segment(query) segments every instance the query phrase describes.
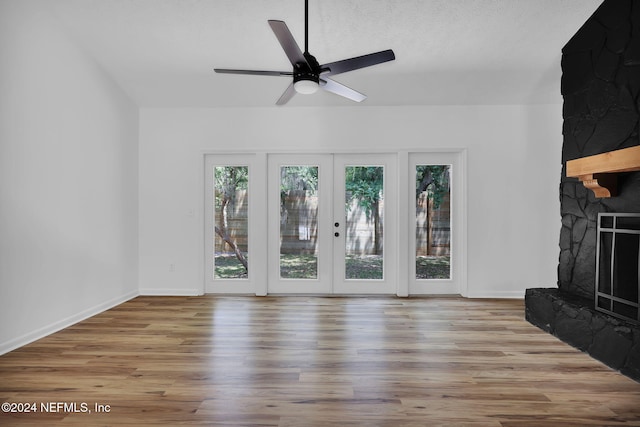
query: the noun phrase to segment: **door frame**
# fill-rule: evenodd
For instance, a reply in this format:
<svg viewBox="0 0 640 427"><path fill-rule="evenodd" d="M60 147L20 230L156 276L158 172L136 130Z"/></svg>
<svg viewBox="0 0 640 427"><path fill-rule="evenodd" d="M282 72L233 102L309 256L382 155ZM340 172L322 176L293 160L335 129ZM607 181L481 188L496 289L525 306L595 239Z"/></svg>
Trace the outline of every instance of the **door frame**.
<svg viewBox="0 0 640 427"><path fill-rule="evenodd" d="M266 284L265 280L267 267L266 259L251 255L266 252L266 217L252 213L261 211L259 207L266 205L266 200L264 180L259 178L265 174L266 155L262 153L216 153L204 155L204 206L203 225L204 277L203 284L205 293L233 294L254 294L260 296L266 295ZM212 183L214 178L213 168L218 166L245 166L249 167L248 188L248 238L248 255L249 259L247 279L213 279L214 259L213 246L215 219L213 193L207 183Z"/></svg>
<svg viewBox="0 0 640 427"><path fill-rule="evenodd" d="M398 258L397 253L399 228L399 205L398 198L397 153L368 153L350 154L334 153L333 158L334 169L333 174L334 187L333 210L333 221L339 222L340 226L335 230L341 235L333 240L333 271L332 286L334 295L354 294L358 295L375 294L397 295L398 289L397 273L398 269ZM383 279L379 280L355 279L345 279L345 231L344 227L345 201L344 173L347 166L384 166L383 193L384 197L383 238Z"/></svg>
<svg viewBox="0 0 640 427"><path fill-rule="evenodd" d="M406 215L408 245L402 249L408 250L407 262L403 271L407 274L407 279L399 283L407 284L407 295L445 295L450 294L467 296L467 249L467 239L466 226L467 222L466 201L466 151L458 152L407 152L406 172L413 175L417 164L431 164L435 165L448 164L452 166L450 207L451 217L451 235L450 239L451 251L451 279L437 279L417 280L415 276L416 268L415 264L416 242L415 224L416 200L415 195L411 195L405 206L409 206Z"/></svg>
<svg viewBox="0 0 640 427"><path fill-rule="evenodd" d="M267 215L268 220L267 251L267 294L314 294L329 295L333 293L332 280L332 251L324 250L333 244L329 232L332 213L330 203L319 203L317 245L319 247L317 261L317 277L313 279L281 279L280 274L280 203L271 203L272 200L280 200L280 168L287 166L317 166L319 179L317 192L319 201L327 200L333 192L333 158L331 153L315 154L308 153L298 154L269 153L267 157Z"/></svg>
<svg viewBox="0 0 640 427"><path fill-rule="evenodd" d="M397 153L351 153L285 154L275 153L268 155L268 201L267 205L268 217L268 235L267 240L268 278L267 293L272 294L319 294L323 295L380 294L397 295L397 237L398 232L397 183ZM345 251L344 212L345 206L344 167L351 166L384 166L384 186L385 203L383 236L384 242L383 258L384 262L384 277L380 280L354 279L345 279ZM318 196L319 204L317 230L318 261L317 279L281 279L280 274L280 203L268 203L273 200L279 200L280 178L280 168L287 166L319 166ZM334 227L334 222L338 223L339 227Z"/></svg>

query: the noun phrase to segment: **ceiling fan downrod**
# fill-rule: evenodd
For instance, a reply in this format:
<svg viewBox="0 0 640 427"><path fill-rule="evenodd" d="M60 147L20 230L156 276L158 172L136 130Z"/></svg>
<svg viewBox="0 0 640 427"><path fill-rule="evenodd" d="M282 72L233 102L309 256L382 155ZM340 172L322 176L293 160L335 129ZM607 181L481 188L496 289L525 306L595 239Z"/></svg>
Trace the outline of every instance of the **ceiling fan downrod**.
<svg viewBox="0 0 640 427"><path fill-rule="evenodd" d="M305 49L303 55L306 60L306 63L299 63L294 67L293 84L296 92L302 94L313 94L318 90L320 82L319 78L320 70L320 66L315 57L310 54L308 50L308 0L305 0Z"/></svg>
<svg viewBox="0 0 640 427"><path fill-rule="evenodd" d="M305 0L305 53L308 53L308 0Z"/></svg>

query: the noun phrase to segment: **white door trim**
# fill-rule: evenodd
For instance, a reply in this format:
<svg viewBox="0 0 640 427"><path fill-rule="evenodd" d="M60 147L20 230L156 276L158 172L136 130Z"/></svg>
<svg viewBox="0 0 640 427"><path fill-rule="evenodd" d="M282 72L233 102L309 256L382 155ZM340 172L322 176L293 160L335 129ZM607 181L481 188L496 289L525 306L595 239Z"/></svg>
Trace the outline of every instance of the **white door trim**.
<svg viewBox="0 0 640 427"><path fill-rule="evenodd" d="M466 172L466 152L407 152L408 161L406 169L408 170L410 182L415 183L415 170L417 164L431 164L435 165L446 164L452 165L451 182L451 279L441 279L419 280L415 278L416 268L414 260L416 249L415 215L416 209L416 196L408 196L409 208L406 215L408 238L408 254L407 259L411 261L407 264L408 280L408 295L419 295L456 294L467 296L467 262L466 255L467 251L466 214L466 184L465 180Z"/></svg>
<svg viewBox="0 0 640 427"><path fill-rule="evenodd" d="M399 218L397 165L397 153L353 154L345 154L335 153L334 158L334 205L333 220L341 225L337 229L341 236L334 238L334 265L333 294L377 294L398 295L398 264L397 238L399 231ZM384 170L383 192L384 198L383 237L383 266L384 274L382 280L345 279L345 226L344 222L345 212L345 170L346 166L382 166Z"/></svg>
<svg viewBox="0 0 640 427"><path fill-rule="evenodd" d="M333 190L333 154L304 154L270 154L266 157L268 162L267 169L268 176L267 205L268 230L267 239L267 293L272 294L332 294L332 277L333 267L330 247L333 243L331 239L331 217L332 213L330 201ZM318 166L318 222L317 245L318 249L317 260L317 277L313 279L284 279L280 277L280 170L283 166Z"/></svg>
<svg viewBox="0 0 640 427"><path fill-rule="evenodd" d="M266 237L266 216L257 214L266 203L266 186L262 178L265 174L264 159L265 155L260 153L250 154L221 154L205 154L204 169L204 240L203 248L205 269L204 278L204 288L206 293L234 294L247 294L266 295L266 261L256 254L265 253ZM247 279L213 279L214 262L213 242L215 222L214 201L214 170L215 166L247 166L249 170L248 191L248 272Z"/></svg>

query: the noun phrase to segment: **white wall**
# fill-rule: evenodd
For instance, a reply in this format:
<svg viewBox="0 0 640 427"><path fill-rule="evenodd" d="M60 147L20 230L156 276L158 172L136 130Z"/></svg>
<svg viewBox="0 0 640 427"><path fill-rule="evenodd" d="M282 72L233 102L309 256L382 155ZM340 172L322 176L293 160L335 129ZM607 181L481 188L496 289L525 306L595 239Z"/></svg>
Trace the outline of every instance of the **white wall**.
<svg viewBox="0 0 640 427"><path fill-rule="evenodd" d="M37 2L21 0L0 0L0 354L110 307L137 294L137 217L138 109L102 70L67 39L57 23L52 21Z"/></svg>
<svg viewBox="0 0 640 427"><path fill-rule="evenodd" d="M320 152L350 149L357 151L390 148L398 149L463 147L468 149L468 297L523 297L525 288L555 286L558 253L559 217L558 185L560 164L562 113L560 105L545 106L354 107L336 108L170 109L142 109L140 113L140 183L139 204L140 226L140 292L151 294L196 294L202 291L202 153L208 150L316 150Z"/></svg>

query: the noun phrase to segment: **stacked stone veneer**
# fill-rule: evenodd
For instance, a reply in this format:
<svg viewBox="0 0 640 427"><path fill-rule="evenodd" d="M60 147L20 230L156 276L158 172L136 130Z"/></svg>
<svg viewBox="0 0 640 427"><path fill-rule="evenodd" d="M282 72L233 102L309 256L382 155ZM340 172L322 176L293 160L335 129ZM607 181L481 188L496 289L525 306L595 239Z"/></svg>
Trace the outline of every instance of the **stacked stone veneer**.
<svg viewBox="0 0 640 427"><path fill-rule="evenodd" d="M565 177L566 161L623 148L640 145L639 130L640 106L640 0L605 0L597 10L562 50L562 76L561 89L564 100L563 113L564 118L562 159L563 167L560 189L562 227L560 233L560 252L558 268L558 289L542 289L528 290L526 298L527 317L531 322L632 377L640 381L640 334L637 326L620 322L593 310L595 286L597 212L640 212L640 172L620 174L618 182L618 196L599 200L576 179Z"/></svg>

